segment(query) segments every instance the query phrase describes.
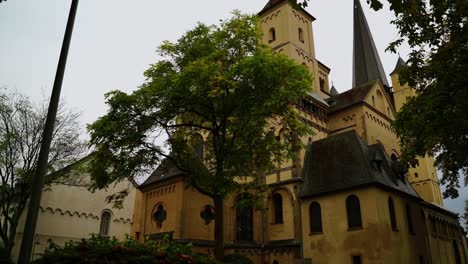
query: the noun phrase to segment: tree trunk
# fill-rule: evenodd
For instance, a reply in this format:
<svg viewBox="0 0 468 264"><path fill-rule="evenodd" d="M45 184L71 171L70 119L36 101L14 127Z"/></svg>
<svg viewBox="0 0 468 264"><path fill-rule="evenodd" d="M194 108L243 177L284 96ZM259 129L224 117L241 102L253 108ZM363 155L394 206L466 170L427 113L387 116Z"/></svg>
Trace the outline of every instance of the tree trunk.
<svg viewBox="0 0 468 264"><path fill-rule="evenodd" d="M219 196L216 196L212 199L214 200L215 210L215 228L214 232L215 246L215 256L217 260L221 261L224 257L224 232L223 227L224 223L223 218L223 198Z"/></svg>

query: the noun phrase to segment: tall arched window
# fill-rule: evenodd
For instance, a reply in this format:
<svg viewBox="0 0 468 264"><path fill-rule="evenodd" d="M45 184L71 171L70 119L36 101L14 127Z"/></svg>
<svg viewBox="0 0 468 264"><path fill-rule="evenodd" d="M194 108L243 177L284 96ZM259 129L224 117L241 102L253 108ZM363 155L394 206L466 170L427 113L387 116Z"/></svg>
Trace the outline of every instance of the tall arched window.
<svg viewBox="0 0 468 264"><path fill-rule="evenodd" d="M310 233L322 233L323 231L322 227L321 210L320 204L317 202L312 202L309 208L309 213L310 229Z"/></svg>
<svg viewBox="0 0 468 264"><path fill-rule="evenodd" d="M274 223L277 224L282 224L283 222L283 200L281 194L278 193L274 193L272 198L273 202L274 216Z"/></svg>
<svg viewBox="0 0 468 264"><path fill-rule="evenodd" d="M300 42L304 43L304 37L303 30L300 28L298 28L298 37L300 41Z"/></svg>
<svg viewBox="0 0 468 264"><path fill-rule="evenodd" d="M346 206L348 222L348 227L351 229L362 228L362 221L361 216L360 203L358 197L354 195L351 195L347 197L346 202Z"/></svg>
<svg viewBox="0 0 468 264"><path fill-rule="evenodd" d="M111 213L108 211L104 211L103 213L102 211L101 218L99 234L103 236L108 236L109 234L110 225L111 219Z"/></svg>
<svg viewBox="0 0 468 264"><path fill-rule="evenodd" d="M253 239L253 208L250 206L243 206L245 207L240 207L236 208L236 240L239 241L252 241ZM238 199L242 199L242 194Z"/></svg>
<svg viewBox="0 0 468 264"><path fill-rule="evenodd" d="M388 199L388 207L389 211L390 219L392 230L397 231L397 225L395 213L394 204L393 200L390 196Z"/></svg>
<svg viewBox="0 0 468 264"><path fill-rule="evenodd" d="M270 28L269 33L269 43L270 43L276 40L276 35L275 28L271 27L273 28Z"/></svg>
<svg viewBox="0 0 468 264"><path fill-rule="evenodd" d="M414 229L412 215L410 206L407 203L406 207L406 211L407 219L408 229L410 234L415 234Z"/></svg>

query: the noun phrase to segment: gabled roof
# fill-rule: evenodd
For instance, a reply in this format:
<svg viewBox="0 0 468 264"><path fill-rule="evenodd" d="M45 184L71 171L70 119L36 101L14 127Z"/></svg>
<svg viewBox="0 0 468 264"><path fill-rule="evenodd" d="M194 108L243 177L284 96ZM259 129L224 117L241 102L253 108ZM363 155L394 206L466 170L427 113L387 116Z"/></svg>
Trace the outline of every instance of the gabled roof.
<svg viewBox="0 0 468 264"><path fill-rule="evenodd" d="M382 187L388 190L394 191L417 198L419 197L411 185L407 180L398 162L392 161L385 151L381 144L377 144L369 146L360 138L354 130L351 130L316 141L308 145L306 152L302 174L304 180L304 184L300 194L301 197L314 196L360 187L372 185Z"/></svg>
<svg viewBox="0 0 468 264"><path fill-rule="evenodd" d="M145 182L138 186L138 188L141 188L154 183L170 178L178 176L183 175L183 171L182 173L169 159L164 159L161 163L152 173L146 180Z"/></svg>
<svg viewBox="0 0 468 264"><path fill-rule="evenodd" d="M365 83L360 86L351 89L347 91L332 97L327 100L330 106L330 113L364 101L364 100L373 87L380 81L378 80L375 80Z"/></svg>
<svg viewBox="0 0 468 264"><path fill-rule="evenodd" d="M390 87L380 59L373 40L372 35L359 0L354 0L354 32L353 55L353 87L359 86L372 80L380 79L386 87Z"/></svg>
<svg viewBox="0 0 468 264"><path fill-rule="evenodd" d="M257 14L260 16L268 12L276 7L281 5L282 4L291 1L289 0L269 0L262 10ZM311 14L304 9L303 8L299 8L304 14L306 16L311 20L313 21L316 20Z"/></svg>

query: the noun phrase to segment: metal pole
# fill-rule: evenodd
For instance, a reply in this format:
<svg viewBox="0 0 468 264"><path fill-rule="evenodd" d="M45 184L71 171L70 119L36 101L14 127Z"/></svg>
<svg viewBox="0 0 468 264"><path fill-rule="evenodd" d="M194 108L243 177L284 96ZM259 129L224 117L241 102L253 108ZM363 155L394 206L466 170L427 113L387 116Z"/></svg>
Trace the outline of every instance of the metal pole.
<svg viewBox="0 0 468 264"><path fill-rule="evenodd" d="M44 181L47 170L49 153L59 101L62 83L72 34L76 12L79 0L72 0L71 6L59 60L48 110L47 117L42 137L41 147L39 155L37 168L35 178L34 176L28 212L23 234L18 263L21 264L26 264L30 262L31 256L31 252L34 240L38 214Z"/></svg>

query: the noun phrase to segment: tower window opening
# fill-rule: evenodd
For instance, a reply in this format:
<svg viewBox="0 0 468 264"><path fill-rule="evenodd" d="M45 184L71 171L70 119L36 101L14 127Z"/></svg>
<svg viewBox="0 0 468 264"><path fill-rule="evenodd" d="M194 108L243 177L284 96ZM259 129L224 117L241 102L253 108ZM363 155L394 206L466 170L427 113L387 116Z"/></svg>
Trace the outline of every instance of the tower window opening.
<svg viewBox="0 0 468 264"><path fill-rule="evenodd" d="M415 178L418 178L419 174L418 176L418 173L414 173Z"/></svg>
<svg viewBox="0 0 468 264"><path fill-rule="evenodd" d="M275 28L270 28L269 33L269 43L271 43L275 41L276 39L276 35Z"/></svg>
<svg viewBox="0 0 468 264"><path fill-rule="evenodd" d="M281 194L277 193L273 194L274 215L274 223L277 224L282 224L283 222L283 200Z"/></svg>
<svg viewBox="0 0 468 264"><path fill-rule="evenodd" d="M298 33L299 41L303 43L304 43L304 36L302 28L298 28Z"/></svg>
<svg viewBox="0 0 468 264"><path fill-rule="evenodd" d="M319 78L319 80L320 90L325 91L325 80L323 78Z"/></svg>

